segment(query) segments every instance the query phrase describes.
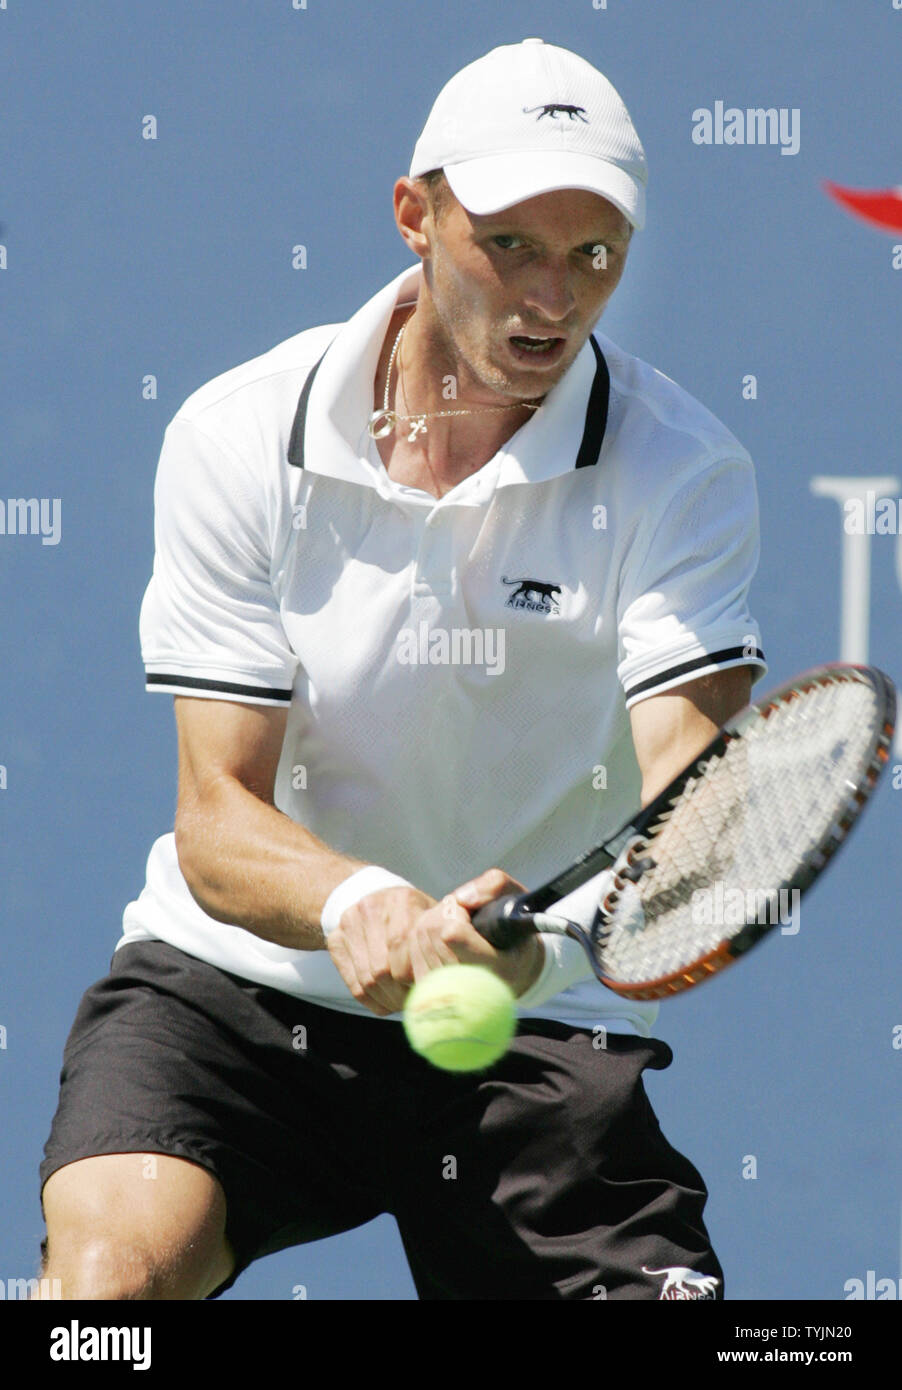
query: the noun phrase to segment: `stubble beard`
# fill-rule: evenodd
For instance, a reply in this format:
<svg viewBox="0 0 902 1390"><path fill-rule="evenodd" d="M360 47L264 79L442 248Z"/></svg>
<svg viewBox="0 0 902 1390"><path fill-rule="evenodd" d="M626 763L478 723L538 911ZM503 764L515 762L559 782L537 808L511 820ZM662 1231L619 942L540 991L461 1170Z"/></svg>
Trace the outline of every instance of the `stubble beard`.
<svg viewBox="0 0 902 1390"><path fill-rule="evenodd" d="M497 357L504 348L508 335L517 333L523 328L514 315L497 328L498 353L492 353L492 334L496 331L494 321L489 324L476 342L472 342L473 308L454 287L447 286L440 266L434 260L429 286L432 311L441 363L441 376L451 374L457 378L458 395L464 400L472 380L501 399L498 404L541 400L560 380L569 368L584 343L574 352L571 344L557 371L542 377L541 381L525 373L507 370L497 364ZM461 366L468 374L466 383L460 379Z"/></svg>
<svg viewBox="0 0 902 1390"><path fill-rule="evenodd" d="M517 333L519 326L513 319L502 321L497 327L491 322L474 342L472 338L473 322L472 309L455 300L450 306L446 302L440 305L433 299L436 320L444 343L444 359L448 364L446 371L458 375L458 389L462 398L467 394L466 384L459 379L461 365L466 368L468 378L500 398L499 404L540 400L557 384L569 368L582 345L574 353L572 344L568 344L568 353L555 372L542 377L541 382L525 371L507 370L498 364L498 357L503 350L509 334ZM493 352L493 336L499 347Z"/></svg>

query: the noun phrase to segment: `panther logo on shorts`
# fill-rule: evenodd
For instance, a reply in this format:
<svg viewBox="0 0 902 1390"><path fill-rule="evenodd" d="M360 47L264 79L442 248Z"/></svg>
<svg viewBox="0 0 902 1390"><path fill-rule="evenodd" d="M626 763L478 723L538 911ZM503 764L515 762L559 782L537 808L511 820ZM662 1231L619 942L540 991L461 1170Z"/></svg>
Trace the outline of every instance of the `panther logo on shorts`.
<svg viewBox="0 0 902 1390"><path fill-rule="evenodd" d="M666 1276L658 1300L669 1300L714 1299L719 1281L716 1277L703 1275L686 1267L669 1267L659 1270L652 1270L642 1266L643 1272L655 1276Z"/></svg>

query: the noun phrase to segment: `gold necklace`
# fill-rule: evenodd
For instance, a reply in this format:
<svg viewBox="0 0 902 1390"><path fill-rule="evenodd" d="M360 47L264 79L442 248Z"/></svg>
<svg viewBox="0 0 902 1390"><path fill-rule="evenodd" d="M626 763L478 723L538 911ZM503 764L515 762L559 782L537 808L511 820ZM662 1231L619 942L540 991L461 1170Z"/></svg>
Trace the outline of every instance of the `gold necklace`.
<svg viewBox="0 0 902 1390"><path fill-rule="evenodd" d="M411 424L407 442L413 442L419 434L428 432L425 421L429 418L442 418L525 408L536 410L540 405L524 402L501 406L472 409L443 410L403 415L389 409L390 384L392 369L404 331L410 319L409 317L402 325L393 345L387 369L383 408L372 413L366 429L373 439L382 439L392 432L398 423L405 422Z"/></svg>

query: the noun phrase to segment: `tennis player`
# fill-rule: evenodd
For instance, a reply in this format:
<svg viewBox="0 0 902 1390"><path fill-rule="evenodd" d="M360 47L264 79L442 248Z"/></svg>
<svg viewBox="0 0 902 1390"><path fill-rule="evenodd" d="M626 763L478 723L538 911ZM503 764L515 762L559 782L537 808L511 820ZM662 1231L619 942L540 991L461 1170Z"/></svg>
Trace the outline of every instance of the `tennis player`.
<svg viewBox="0 0 902 1390"><path fill-rule="evenodd" d="M752 461L729 431L673 382L594 331L645 218L646 158L625 106L607 79L580 57L533 38L495 49L454 76L439 95L393 198L397 227L414 261L345 322L307 330L201 387L179 410L165 434L156 487L156 554L139 624L149 689L175 696L179 762L176 825L152 846L144 891L128 906L110 974L86 992L65 1049L60 1099L41 1170L46 1276L59 1278L67 1299L215 1298L257 1257L393 1214L421 1299L719 1299L724 1277L704 1224L705 1182L663 1136L643 1089L642 1071L669 1066L671 1048L652 1034L657 1009L603 991L574 942L539 936L499 954L472 927L473 910L503 893L550 877L664 786L740 706L765 666L746 597L759 555ZM413 981L450 961L485 963L518 995L519 1033L507 1056L484 1075L441 1074L408 1049L398 1017Z"/></svg>

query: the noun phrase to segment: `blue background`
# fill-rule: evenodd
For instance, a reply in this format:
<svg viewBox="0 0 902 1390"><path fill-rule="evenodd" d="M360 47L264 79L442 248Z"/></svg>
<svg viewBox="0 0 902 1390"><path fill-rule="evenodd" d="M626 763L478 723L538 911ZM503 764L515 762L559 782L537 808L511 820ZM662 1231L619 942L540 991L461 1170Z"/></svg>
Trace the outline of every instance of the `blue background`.
<svg viewBox="0 0 902 1390"><path fill-rule="evenodd" d="M160 0L152 6L11 0L0 12L0 219L9 267L1 273L0 495L62 499L62 542L53 548L33 536L0 537L0 755L9 783L0 794L0 1018L8 1037L0 1056L1 1279L32 1275L42 1232L36 1170L55 1104L62 1047L83 989L106 970L125 904L139 891L150 842L173 822L176 767L171 699L145 695L137 636L138 607L152 564L152 483L164 427L184 398L206 380L308 326L344 319L410 261L391 220L391 195L439 87L460 67L494 46L533 34L579 52L606 72L626 100L650 158L649 215L601 330L696 394L739 435L757 460L762 518L762 564L752 596L774 682L839 654L840 509L809 491L813 475L900 475L900 272L892 265L894 239L849 216L822 193L823 178L865 189L902 184L901 12L889 1L787 5L784 0L609 0L609 4L485 1L480 6L313 0L301 11L285 0ZM701 1168L711 1191L707 1218L732 1298L841 1300L846 1279L900 1276L900 1051L892 1029L902 1023L899 842L901 795L888 776L852 845L803 905L799 936L776 936L737 971L662 1008L658 1031L675 1048L675 1064L647 1084L667 1136ZM386 1217L359 1231L273 1256L251 1267L227 1298L287 1300L302 1283L309 1299L413 1299L414 1292L393 1221ZM774 147L701 147L691 142L692 111L715 104L800 108L801 152L790 158ZM892 535L872 539L870 659L900 679L902 603ZM741 398L743 374L758 376L758 400ZM291 247L307 246L307 270L291 269ZM159 399L141 398L145 374L158 377ZM145 114L157 116L158 140L141 139ZM744 1156L757 1157L757 1179L742 1178Z"/></svg>

